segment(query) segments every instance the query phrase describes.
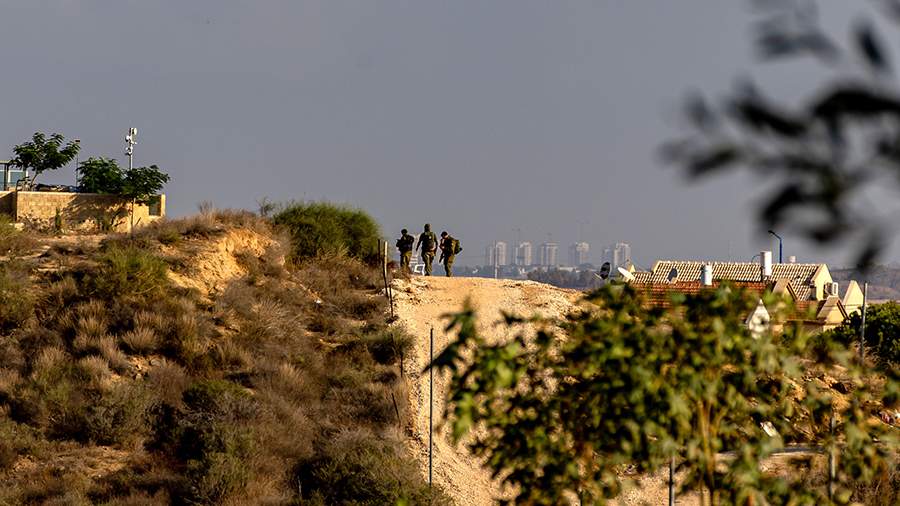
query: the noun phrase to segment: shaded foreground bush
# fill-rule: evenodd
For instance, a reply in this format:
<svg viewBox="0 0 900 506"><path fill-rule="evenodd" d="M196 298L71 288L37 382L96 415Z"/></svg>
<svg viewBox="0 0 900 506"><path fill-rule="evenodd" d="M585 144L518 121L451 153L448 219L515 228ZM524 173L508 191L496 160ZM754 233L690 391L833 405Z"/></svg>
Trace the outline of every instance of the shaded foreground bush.
<svg viewBox="0 0 900 506"><path fill-rule="evenodd" d="M273 219L275 224L285 228L291 234L293 258L298 259L309 258L322 255L344 255L363 260L377 259L380 234L378 225L372 217L361 210L324 202L316 203L295 203L288 206L275 215Z"/></svg>
<svg viewBox="0 0 900 506"><path fill-rule="evenodd" d="M384 297L378 293L378 275L358 260L343 256L305 259L295 271L287 271L276 254L242 259L250 273L208 299L168 282L166 258L183 240L155 240L166 234L108 241L99 252L61 272L15 271L4 277L8 265L0 266L0 298L9 295L27 305L5 317L6 327L0 327L0 491L0 504L41 503L178 504L335 504L443 503L440 490L432 497L415 465L410 464L401 440L407 394L397 363L412 341L403 331L386 325ZM128 460L111 473L71 467L61 473L51 469L61 456L96 449L99 444L128 452ZM164 228L183 238L200 227L193 219ZM24 458L36 463L34 470L2 474ZM201 219L207 230L227 229L229 222ZM252 218L232 213L227 220L244 221Z"/></svg>
<svg viewBox="0 0 900 506"><path fill-rule="evenodd" d="M383 441L362 430L352 430L338 433L320 442L316 457L300 462L296 470L297 482L303 490L311 491L303 497L311 505L353 504L368 505L387 505L396 503L399 498L408 504L450 504L446 499L440 497L429 503L430 495L427 484L414 478L419 474L415 463L397 453L397 445Z"/></svg>
<svg viewBox="0 0 900 506"><path fill-rule="evenodd" d="M884 368L900 369L900 305L896 302L888 302L883 304L873 305L867 309L866 334L866 345L867 353L874 355L875 361ZM848 346L856 345L859 339L861 326L861 313L857 312L851 315L849 319L840 326L822 335L822 341L834 340Z"/></svg>

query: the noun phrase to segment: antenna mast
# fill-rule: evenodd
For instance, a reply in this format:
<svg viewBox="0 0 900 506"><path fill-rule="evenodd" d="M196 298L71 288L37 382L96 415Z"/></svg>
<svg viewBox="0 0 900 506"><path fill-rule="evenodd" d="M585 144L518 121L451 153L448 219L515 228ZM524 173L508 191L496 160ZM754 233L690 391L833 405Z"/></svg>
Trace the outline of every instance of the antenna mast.
<svg viewBox="0 0 900 506"><path fill-rule="evenodd" d="M133 127L129 129L128 133L125 137L125 144L126 142L125 153L129 159L129 170L133 169L133 156L134 146L136 143L137 129Z"/></svg>

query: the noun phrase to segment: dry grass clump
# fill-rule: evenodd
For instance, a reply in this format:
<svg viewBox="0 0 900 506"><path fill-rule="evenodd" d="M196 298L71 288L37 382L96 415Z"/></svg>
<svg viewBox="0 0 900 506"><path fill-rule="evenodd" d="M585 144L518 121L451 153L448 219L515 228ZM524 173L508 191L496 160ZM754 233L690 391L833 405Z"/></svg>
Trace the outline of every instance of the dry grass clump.
<svg viewBox="0 0 900 506"><path fill-rule="evenodd" d="M115 339L111 338L107 338L100 341L99 352L102 357L107 360L110 366L119 374L126 374L132 371L132 366L128 359L127 355L118 348Z"/></svg>
<svg viewBox="0 0 900 506"><path fill-rule="evenodd" d="M159 220L137 230L132 236L120 238L116 241L122 242L126 240L145 246L150 246L157 243L169 246L178 246L186 239L201 239L215 237L221 235L229 228L238 228L250 230L263 235L268 235L272 233L268 220L246 210L217 210L210 207L201 210L198 214L181 218Z"/></svg>
<svg viewBox="0 0 900 506"><path fill-rule="evenodd" d="M165 359L160 359L158 364L153 367L148 374L148 380L152 390L160 401L171 406L180 406L183 393L190 383L190 378L185 369L178 364Z"/></svg>
<svg viewBox="0 0 900 506"><path fill-rule="evenodd" d="M155 352L159 346L159 339L154 329L150 327L140 325L122 335L120 339L124 344L129 352L138 355L146 355Z"/></svg>
<svg viewBox="0 0 900 506"><path fill-rule="evenodd" d="M80 359L77 363L77 367L79 371L87 380L92 387L98 390L107 390L110 386L110 379L112 375L112 371L110 370L108 361L102 357L93 355Z"/></svg>
<svg viewBox="0 0 900 506"><path fill-rule="evenodd" d="M43 303L55 307L64 307L81 296L75 279L70 276L65 276L60 279L51 283L43 292Z"/></svg>
<svg viewBox="0 0 900 506"><path fill-rule="evenodd" d="M156 312L143 310L139 310L134 313L133 320L134 328L142 328L154 331L158 331L164 327L166 322L165 318L163 315Z"/></svg>
<svg viewBox="0 0 900 506"><path fill-rule="evenodd" d="M213 362L227 371L239 371L244 370L252 366L254 362L252 353L247 349L237 344L231 339L224 339L214 344L210 352Z"/></svg>
<svg viewBox="0 0 900 506"><path fill-rule="evenodd" d="M42 349L32 364L32 378L37 379L51 375L63 365L69 361L68 356L64 350L54 347L50 347Z"/></svg>
<svg viewBox="0 0 900 506"><path fill-rule="evenodd" d="M20 372L14 369L0 368L0 402L11 397L15 391L21 380Z"/></svg>

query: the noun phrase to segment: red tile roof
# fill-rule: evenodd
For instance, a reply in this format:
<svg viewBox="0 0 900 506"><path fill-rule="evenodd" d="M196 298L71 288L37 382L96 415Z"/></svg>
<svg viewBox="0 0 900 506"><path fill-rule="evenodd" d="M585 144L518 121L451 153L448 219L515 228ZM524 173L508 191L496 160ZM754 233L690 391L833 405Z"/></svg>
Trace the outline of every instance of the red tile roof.
<svg viewBox="0 0 900 506"><path fill-rule="evenodd" d="M666 282L658 283L635 283L634 288L644 294L648 305L655 307L669 307L671 303L672 294L679 293L690 295L699 293L703 290L714 289L719 287L723 282L714 281L712 286L703 286L699 281L687 282L676 282L670 283ZM749 292L761 295L771 288L771 283L758 281L754 282L726 281L729 285L749 291Z"/></svg>
<svg viewBox="0 0 900 506"><path fill-rule="evenodd" d="M699 282L701 278L703 265L711 265L713 281L726 280L745 282L762 282L761 267L759 263L751 262L718 262L662 260L655 263L651 271L635 272L632 283L639 284L648 284L668 283L669 276L674 268L678 274L674 282ZM812 295L810 287L814 277L823 264L774 263L772 275L769 280L788 280L799 300L810 300Z"/></svg>

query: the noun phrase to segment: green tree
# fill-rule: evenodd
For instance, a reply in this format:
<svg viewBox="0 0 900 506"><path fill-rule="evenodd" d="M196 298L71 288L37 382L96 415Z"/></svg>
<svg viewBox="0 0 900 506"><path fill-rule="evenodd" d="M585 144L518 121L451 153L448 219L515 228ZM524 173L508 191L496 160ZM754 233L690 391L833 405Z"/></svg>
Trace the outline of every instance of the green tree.
<svg viewBox="0 0 900 506"><path fill-rule="evenodd" d="M868 426L875 400L897 406L900 390L895 374L882 390L876 390L848 360L847 349L834 349L824 360L847 367L855 385L847 406L833 405L829 394L817 388L800 358L808 346L802 334L751 336L742 320L759 299L725 287L691 296L675 296L670 309L649 309L638 292L626 285L608 285L587 298L593 306L563 322L506 317L506 325L519 332L511 341L489 341L479 334L471 307L454 316L448 328L459 337L436 357L432 366L449 373L449 393L445 411L457 440L467 436L468 448L517 493L516 502L554 505L578 496L583 504L602 503L620 493L627 481L622 472L627 465L642 473L653 473L673 458L685 475L684 488L704 490L705 504L812 504L826 499L824 490L790 484L786 479L760 473L760 462L784 444L814 443L841 454L838 477L840 497L848 496L851 482L866 481L891 468L892 454L898 451L897 433ZM520 324L535 324L542 328L532 340ZM769 436L762 426L771 423L778 435ZM560 340L551 329L560 327L566 336ZM833 435L829 428L832 417L839 422Z"/></svg>
<svg viewBox="0 0 900 506"><path fill-rule="evenodd" d="M866 314L866 348L874 353L876 363L885 370L900 369L900 305L895 301L868 307ZM861 313L854 313L844 324L823 336L826 341L835 340L849 346L858 342L861 328Z"/></svg>
<svg viewBox="0 0 900 506"><path fill-rule="evenodd" d="M134 225L134 204L149 204L152 200L158 196L164 186L170 179L168 175L164 173L155 165L147 167L139 167L126 170L123 175L120 194L131 202L131 228L133 231Z"/></svg>
<svg viewBox="0 0 900 506"><path fill-rule="evenodd" d="M79 191L87 193L112 194L121 194L124 184L124 175L117 162L113 159L101 157L92 157L79 164L78 168L80 176L79 181Z"/></svg>
<svg viewBox="0 0 900 506"><path fill-rule="evenodd" d="M79 151L80 147L78 142L70 142L64 145L64 137L60 134L55 133L48 137L44 133L37 132L33 134L32 139L14 147L15 158L11 161L11 165L32 172L31 184L35 181L38 176L47 171L58 169L72 161Z"/></svg>

